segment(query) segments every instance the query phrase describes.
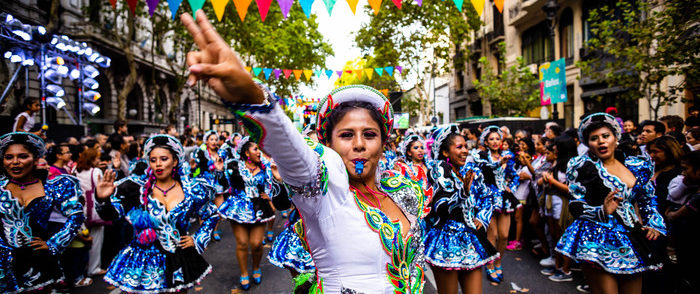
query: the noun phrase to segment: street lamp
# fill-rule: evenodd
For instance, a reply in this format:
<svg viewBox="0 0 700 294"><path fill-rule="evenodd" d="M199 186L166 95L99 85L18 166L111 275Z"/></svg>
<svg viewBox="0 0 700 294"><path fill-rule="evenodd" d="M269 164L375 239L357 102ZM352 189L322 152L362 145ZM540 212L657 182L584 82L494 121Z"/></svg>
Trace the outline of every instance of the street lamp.
<svg viewBox="0 0 700 294"><path fill-rule="evenodd" d="M556 0L548 0L542 8L546 15L546 18L549 24L550 33L551 41L551 45L550 56L552 61L554 60L555 50L554 51L555 38L556 20L557 12L559 7ZM554 120L557 120L559 115L556 103L553 103L553 110L552 115Z"/></svg>

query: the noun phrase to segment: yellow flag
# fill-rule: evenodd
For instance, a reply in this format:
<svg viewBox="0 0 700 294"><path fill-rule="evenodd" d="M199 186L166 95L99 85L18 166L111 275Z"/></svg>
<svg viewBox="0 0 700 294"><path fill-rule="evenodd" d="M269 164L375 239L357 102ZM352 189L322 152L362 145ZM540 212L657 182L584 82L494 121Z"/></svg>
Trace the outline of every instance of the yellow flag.
<svg viewBox="0 0 700 294"><path fill-rule="evenodd" d="M239 16L242 22L243 22L247 13L248 8L252 0L233 0L235 6ZM219 1L224 1L222 0L216 0Z"/></svg>
<svg viewBox="0 0 700 294"><path fill-rule="evenodd" d="M303 70L303 73L306 77L308 82L309 79L310 80L313 74L313 71L311 70Z"/></svg>
<svg viewBox="0 0 700 294"><path fill-rule="evenodd" d="M293 73L297 81L300 79L303 71L301 70L293 70Z"/></svg>
<svg viewBox="0 0 700 294"><path fill-rule="evenodd" d="M374 11L375 16L376 15L378 14L381 7L381 4L382 0L368 0L370 5Z"/></svg>
<svg viewBox="0 0 700 294"><path fill-rule="evenodd" d="M470 0L476 11L480 17L483 13L485 4L485 0Z"/></svg>
<svg viewBox="0 0 700 294"><path fill-rule="evenodd" d="M225 9L226 6L229 1L230 0L211 0L214 11L219 22L222 19Z"/></svg>
<svg viewBox="0 0 700 294"><path fill-rule="evenodd" d="M245 68L247 72L250 72L252 68L250 66L246 66Z"/></svg>
<svg viewBox="0 0 700 294"><path fill-rule="evenodd" d="M367 68L369 69L364 69L364 71L368 79L371 80L373 75L374 69L372 68Z"/></svg>
<svg viewBox="0 0 700 294"><path fill-rule="evenodd" d="M347 0L348 6L349 4L351 11L352 9L353 14L357 13L356 12L356 8L358 3L358 0Z"/></svg>

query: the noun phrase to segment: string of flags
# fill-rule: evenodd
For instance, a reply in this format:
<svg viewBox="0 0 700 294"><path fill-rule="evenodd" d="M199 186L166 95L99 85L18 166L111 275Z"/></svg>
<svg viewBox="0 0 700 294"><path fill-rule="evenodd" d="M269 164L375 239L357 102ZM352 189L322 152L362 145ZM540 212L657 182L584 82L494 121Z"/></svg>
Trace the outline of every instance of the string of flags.
<svg viewBox="0 0 700 294"><path fill-rule="evenodd" d="M238 15L242 22L245 19L248 9L253 0L209 0L211 3L218 20L221 21L227 5L231 1L235 7ZM272 4L273 0L255 0L261 20L264 22ZM285 19L287 19L290 10L293 4L294 0L277 0L279 6ZM167 0L173 21L177 15L177 11L183 0ZM307 18L311 16L311 10L312 4L317 0L298 0ZM485 5L485 0L469 0L477 12L480 17L483 13ZM192 10L196 11L202 8L206 0L187 0ZM145 0L150 15L152 18L155 9L161 0ZM381 7L382 0L368 0L370 6L373 10L375 15L377 15ZM330 17L337 0L322 0L325 5L327 11ZM139 0L125 0L132 14L134 14ZM354 15L355 14L359 0L346 0L346 1ZM505 0L494 0L497 8L502 14ZM464 0L452 0L452 1L461 13ZM391 0L398 9L401 9L403 0ZM118 0L109 0L113 8L116 8L116 4ZM415 0L418 6L422 6L423 0Z"/></svg>
<svg viewBox="0 0 700 294"><path fill-rule="evenodd" d="M344 75L353 74L359 79L368 78L366 79L371 80L375 74L380 77L385 75L393 77L395 73L402 74L403 68L400 66L389 66L385 67L368 68L358 69L335 70L327 69L320 69L316 70L306 69L284 69L255 67L246 67L246 70L254 77L258 77L262 74L266 80L272 77L279 80L281 76L288 80L293 75L296 80L300 80L303 76L308 82L314 75L318 78L325 77L330 79L336 76L340 78Z"/></svg>

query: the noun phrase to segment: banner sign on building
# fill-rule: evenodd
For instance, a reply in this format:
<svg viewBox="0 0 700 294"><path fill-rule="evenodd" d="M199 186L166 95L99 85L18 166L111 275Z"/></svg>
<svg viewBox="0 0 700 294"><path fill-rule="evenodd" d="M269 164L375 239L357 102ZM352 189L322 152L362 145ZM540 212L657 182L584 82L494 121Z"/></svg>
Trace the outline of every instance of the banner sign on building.
<svg viewBox="0 0 700 294"><path fill-rule="evenodd" d="M567 102L566 76L565 69L566 66L564 57L562 58L551 62L540 65L539 69L540 87L541 105L544 106L550 105L553 103Z"/></svg>
<svg viewBox="0 0 700 294"><path fill-rule="evenodd" d="M393 128L396 129L408 129L409 127L409 113L395 113L394 116L394 123Z"/></svg>

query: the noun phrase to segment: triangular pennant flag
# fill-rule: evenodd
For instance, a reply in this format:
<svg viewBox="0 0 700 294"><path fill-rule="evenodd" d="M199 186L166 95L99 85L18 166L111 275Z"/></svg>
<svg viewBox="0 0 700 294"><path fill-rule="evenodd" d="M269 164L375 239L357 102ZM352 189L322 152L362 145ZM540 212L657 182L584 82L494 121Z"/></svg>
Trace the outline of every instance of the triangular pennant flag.
<svg viewBox="0 0 700 294"><path fill-rule="evenodd" d="M303 70L303 74L307 77L306 78L308 82L311 78L313 74L313 71L311 70Z"/></svg>
<svg viewBox="0 0 700 294"><path fill-rule="evenodd" d="M388 76L393 76L394 67L390 66L388 67L383 68L385 69L385 71L390 75Z"/></svg>
<svg viewBox="0 0 700 294"><path fill-rule="evenodd" d="M336 75L337 74L339 78L341 78L343 74L343 72L341 69L340 71L336 71Z"/></svg>
<svg viewBox="0 0 700 294"><path fill-rule="evenodd" d="M110 4L112 5L113 9L116 9L116 4L117 0L109 0ZM172 1L174 0L171 0L168 2ZM172 11L172 8L171 9Z"/></svg>
<svg viewBox="0 0 700 294"><path fill-rule="evenodd" d="M333 70L325 70L325 73L327 76L329 80L331 78L333 74Z"/></svg>
<svg viewBox="0 0 700 294"><path fill-rule="evenodd" d="M351 74L354 72L351 70L345 70L345 73Z"/></svg>
<svg viewBox="0 0 700 294"><path fill-rule="evenodd" d="M188 0L189 3L191 8L193 17L196 19L196 11L202 9L205 0Z"/></svg>
<svg viewBox="0 0 700 294"><path fill-rule="evenodd" d="M320 78L323 74L323 71L321 70L315 70L314 72L316 76Z"/></svg>
<svg viewBox="0 0 700 294"><path fill-rule="evenodd" d="M388 96L388 89L382 89L380 90L379 90L384 96Z"/></svg>
<svg viewBox="0 0 700 294"><path fill-rule="evenodd" d="M254 67L252 70L254 78L255 77L256 77L261 73L262 69L263 68L258 67Z"/></svg>
<svg viewBox="0 0 700 294"><path fill-rule="evenodd" d="M153 15L155 8L156 8L159 1L160 0L146 0L146 1L149 11L150 16L153 17Z"/></svg>
<svg viewBox="0 0 700 294"><path fill-rule="evenodd" d="M380 77L384 74L383 73L384 68L375 68L375 70Z"/></svg>
<svg viewBox="0 0 700 294"><path fill-rule="evenodd" d="M289 12L293 4L293 0L278 0L278 3L281 10L284 18L287 19Z"/></svg>
<svg viewBox="0 0 700 294"><path fill-rule="evenodd" d="M371 68L366 68L368 69L364 69L365 75L369 78L367 79L371 80L374 72L375 71Z"/></svg>
<svg viewBox="0 0 700 294"><path fill-rule="evenodd" d="M247 13L248 8L252 0L233 0L233 2L235 6L239 16L241 20L241 22L243 22Z"/></svg>
<svg viewBox="0 0 700 294"><path fill-rule="evenodd" d="M221 20L225 11L225 8L229 0L211 0L212 6L213 8L218 21L222 21Z"/></svg>
<svg viewBox="0 0 700 294"><path fill-rule="evenodd" d="M504 0L494 0L494 3L500 13L503 13L504 4Z"/></svg>
<svg viewBox="0 0 700 294"><path fill-rule="evenodd" d="M422 7L422 0L416 0L417 3L419 7Z"/></svg>
<svg viewBox="0 0 700 294"><path fill-rule="evenodd" d="M363 71L364 70L359 69L358 70L354 70L354 71L356 75L358 80L361 79L362 79Z"/></svg>
<svg viewBox="0 0 700 294"><path fill-rule="evenodd" d="M168 0L168 5L171 12L171 16L173 20L176 18L177 12L178 9L182 1L183 0ZM116 2L116 0L110 0L110 2L114 1L115 4Z"/></svg>
<svg viewBox="0 0 700 294"><path fill-rule="evenodd" d="M133 14L135 14L135 11L138 0L126 0L129 7L130 12Z"/></svg>
<svg viewBox="0 0 700 294"><path fill-rule="evenodd" d="M358 0L346 0L350 8L354 15L356 13L356 9L358 2Z"/></svg>
<svg viewBox="0 0 700 294"><path fill-rule="evenodd" d="M308 18L310 17L311 9L312 5L315 0L299 0L300 6L301 4L302 9L307 17Z"/></svg>
<svg viewBox="0 0 700 294"><path fill-rule="evenodd" d="M294 75L297 81L301 78L302 72L302 70L293 70Z"/></svg>
<svg viewBox="0 0 700 294"><path fill-rule="evenodd" d="M398 9L401 9L402 4L402 0L392 0L392 1Z"/></svg>
<svg viewBox="0 0 700 294"><path fill-rule="evenodd" d="M333 8L336 2L336 0L323 0L327 9L329 15L330 17Z"/></svg>
<svg viewBox="0 0 700 294"><path fill-rule="evenodd" d="M402 67L400 66L395 66L395 69L400 73L398 74L402 74Z"/></svg>
<svg viewBox="0 0 700 294"><path fill-rule="evenodd" d="M252 68L250 66L246 66L245 68L247 72L250 72Z"/></svg>
<svg viewBox="0 0 700 294"><path fill-rule="evenodd" d="M279 77L282 72L282 70L280 69L274 69L273 71L276 79L279 79Z"/></svg>
<svg viewBox="0 0 700 294"><path fill-rule="evenodd" d="M265 77L265 79L269 79L271 74L272 74L273 70L270 68L264 68L263 70Z"/></svg>
<svg viewBox="0 0 700 294"><path fill-rule="evenodd" d="M376 15L378 14L381 7L381 4L382 0L368 0L368 1L370 5L374 11L375 16Z"/></svg>
<svg viewBox="0 0 700 294"><path fill-rule="evenodd" d="M485 0L470 0L475 9L480 18L483 13L485 4ZM463 0L453 0L459 9L461 11Z"/></svg>
<svg viewBox="0 0 700 294"><path fill-rule="evenodd" d="M259 14L261 18L262 21L264 22L268 13L272 0L256 0L256 3L258 7Z"/></svg>
<svg viewBox="0 0 700 294"><path fill-rule="evenodd" d="M283 70L282 70L286 79L288 79L292 72L292 70L290 69L285 69Z"/></svg>

